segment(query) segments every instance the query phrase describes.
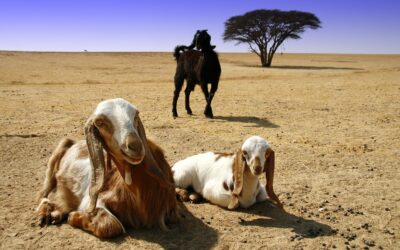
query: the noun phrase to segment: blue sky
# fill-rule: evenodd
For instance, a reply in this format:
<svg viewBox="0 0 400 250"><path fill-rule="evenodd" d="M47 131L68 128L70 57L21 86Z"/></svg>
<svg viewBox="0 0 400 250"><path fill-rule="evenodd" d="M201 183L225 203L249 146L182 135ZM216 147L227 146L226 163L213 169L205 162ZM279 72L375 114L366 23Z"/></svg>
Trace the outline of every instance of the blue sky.
<svg viewBox="0 0 400 250"><path fill-rule="evenodd" d="M243 14L248 11L262 8L267 9L296 10L312 12L318 16L322 22L322 28L317 30L309 30L304 33L301 40L287 41L279 51L302 53L400 53L400 0L217 0L211 1L151 0L133 1L107 0L0 0L0 50L59 51L147 51L172 51L176 44L189 44L197 29L208 29L212 37L212 41L220 52L248 52L247 45L236 46L234 42L224 43L222 39L225 21L231 16Z"/></svg>

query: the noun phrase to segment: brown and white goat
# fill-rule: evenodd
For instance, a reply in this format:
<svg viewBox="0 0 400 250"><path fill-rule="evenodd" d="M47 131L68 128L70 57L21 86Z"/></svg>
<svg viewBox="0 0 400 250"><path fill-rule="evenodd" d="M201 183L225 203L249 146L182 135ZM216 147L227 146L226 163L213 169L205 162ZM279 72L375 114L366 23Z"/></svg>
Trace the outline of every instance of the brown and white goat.
<svg viewBox="0 0 400 250"><path fill-rule="evenodd" d="M273 183L275 164L275 153L264 138L257 136L252 136L245 141L240 149L234 154L224 154L208 152L192 156L177 162L172 168L177 194L183 200L191 199L194 202L199 195L194 194L189 197L186 189L190 187L204 198L214 204L230 209L234 209L238 207L248 208L257 202L261 202L267 200L267 194L279 207L283 207L273 189ZM263 173L266 175L266 183L265 187L260 185L258 177Z"/></svg>
<svg viewBox="0 0 400 250"><path fill-rule="evenodd" d="M158 226L162 229L167 230L166 223L179 221L178 209L170 166L166 160L162 149L147 138L137 109L127 101L119 98L104 101L99 103L94 113L88 120L85 127L86 140L75 142L69 139L62 140L50 158L43 189L40 193L40 203L37 209L41 225L56 223L60 223L68 216L68 224L88 231L101 238L117 236L125 232L125 227L130 228L149 227Z"/></svg>

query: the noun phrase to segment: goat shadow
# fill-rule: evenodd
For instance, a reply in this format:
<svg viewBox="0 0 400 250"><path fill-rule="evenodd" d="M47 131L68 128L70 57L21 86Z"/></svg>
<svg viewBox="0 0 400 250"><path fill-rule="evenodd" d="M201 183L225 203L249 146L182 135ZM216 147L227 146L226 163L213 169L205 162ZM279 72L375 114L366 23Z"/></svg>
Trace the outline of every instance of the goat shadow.
<svg viewBox="0 0 400 250"><path fill-rule="evenodd" d="M267 119L264 119L253 116L214 116L214 121L224 121L231 122L246 123L250 125L249 127L256 127L273 128L277 128L280 126L278 125L273 123Z"/></svg>
<svg viewBox="0 0 400 250"><path fill-rule="evenodd" d="M158 244L162 249L212 249L218 240L218 232L210 227L201 220L195 217L186 207L183 203L180 203L181 210L184 217L181 220L179 224L169 225L170 231L163 231L159 229L129 229L126 234L118 238L109 240L109 242L119 245L124 244L122 243L128 244L131 239L144 241Z"/></svg>
<svg viewBox="0 0 400 250"><path fill-rule="evenodd" d="M328 225L315 221L311 219L306 219L289 213L272 205L272 203L268 201L256 204L248 209L239 209L240 212L252 214L262 217L251 220L247 220L241 219L240 225L245 226L273 227L278 228L292 228L292 232L294 232L304 238L315 238L321 236L328 236L336 234L336 231Z"/></svg>

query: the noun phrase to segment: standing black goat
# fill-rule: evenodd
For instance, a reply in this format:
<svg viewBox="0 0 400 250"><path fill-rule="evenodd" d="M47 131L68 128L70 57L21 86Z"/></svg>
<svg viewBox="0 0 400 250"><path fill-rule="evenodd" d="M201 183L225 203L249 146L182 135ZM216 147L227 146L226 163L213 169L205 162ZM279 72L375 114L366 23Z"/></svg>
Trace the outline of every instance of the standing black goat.
<svg viewBox="0 0 400 250"><path fill-rule="evenodd" d="M188 114L192 116L192 111L190 107L190 101L189 103L190 94L194 89L196 84L200 85L204 94L207 103L204 112L205 116L209 118L213 118L213 114L211 106L211 103L217 89L221 72L221 69L217 53L214 50L215 46L210 45L211 38L207 31L208 30L198 30L195 35L192 44L189 46L177 46L175 49L174 56L177 62L177 66L175 76L175 87L172 112L175 119L178 115L176 107L177 101L185 79L186 79L187 83L185 91L185 107ZM208 90L208 83L211 83L210 93ZM192 50L195 46L198 50Z"/></svg>

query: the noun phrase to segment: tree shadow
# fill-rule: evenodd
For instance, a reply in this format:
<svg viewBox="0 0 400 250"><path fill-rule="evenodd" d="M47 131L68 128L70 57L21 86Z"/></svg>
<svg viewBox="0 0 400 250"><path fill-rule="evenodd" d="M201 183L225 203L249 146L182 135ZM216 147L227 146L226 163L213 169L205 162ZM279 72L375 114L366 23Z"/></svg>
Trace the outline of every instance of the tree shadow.
<svg viewBox="0 0 400 250"><path fill-rule="evenodd" d="M246 226L272 227L279 228L292 228L292 231L301 236L305 238L313 238L321 236L328 236L336 234L336 231L328 225L309 219L305 219L301 217L288 213L285 211L274 206L273 206L271 202L266 201L266 202L256 204L248 209L240 209L239 211L260 216L261 218L257 218L253 220L246 220L242 219L240 223L241 225Z"/></svg>
<svg viewBox="0 0 400 250"><path fill-rule="evenodd" d="M214 120L217 121L219 120L224 121L231 122L246 123L250 125L250 127L258 127L273 128L277 128L280 126L273 123L267 119L263 119L253 116L214 116Z"/></svg>
<svg viewBox="0 0 400 250"><path fill-rule="evenodd" d="M342 67L324 66L306 66L288 65L280 65L276 66L272 66L272 68L287 69L294 69L313 70L365 70L361 68L347 67Z"/></svg>
<svg viewBox="0 0 400 250"><path fill-rule="evenodd" d="M201 220L197 218L187 209L185 205L181 203L180 206L182 210L183 217L180 223L168 227L172 230L166 232L159 229L140 229L136 230L132 229L127 231L127 234L107 241L119 245L123 243L129 244L129 239L142 240L144 241L158 244L162 249L212 249L218 240L218 232L210 227Z"/></svg>
<svg viewBox="0 0 400 250"><path fill-rule="evenodd" d="M274 68L279 69L298 70L357 70L361 71L365 69L362 68L346 67L322 66L310 66L292 65L274 65L269 68L274 69ZM268 69L267 67L263 67L259 65L241 65L247 67L252 67Z"/></svg>

